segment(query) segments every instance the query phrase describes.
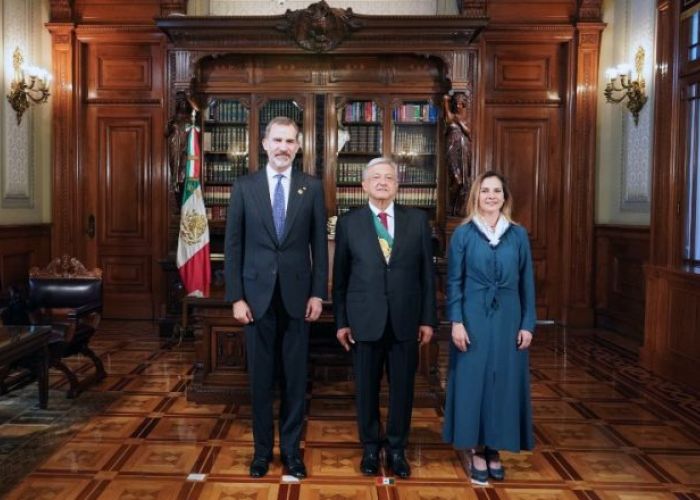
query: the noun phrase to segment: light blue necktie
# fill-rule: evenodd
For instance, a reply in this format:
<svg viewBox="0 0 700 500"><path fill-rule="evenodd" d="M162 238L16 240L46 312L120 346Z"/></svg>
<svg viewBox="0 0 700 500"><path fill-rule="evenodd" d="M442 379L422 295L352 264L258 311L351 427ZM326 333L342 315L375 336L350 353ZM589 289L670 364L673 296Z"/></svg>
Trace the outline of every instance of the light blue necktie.
<svg viewBox="0 0 700 500"><path fill-rule="evenodd" d="M286 210L285 205L284 191L282 183L283 175L281 174L274 175L277 179L277 183L274 191L272 208L273 212L273 218L278 240L281 240L284 231L285 221L285 214Z"/></svg>

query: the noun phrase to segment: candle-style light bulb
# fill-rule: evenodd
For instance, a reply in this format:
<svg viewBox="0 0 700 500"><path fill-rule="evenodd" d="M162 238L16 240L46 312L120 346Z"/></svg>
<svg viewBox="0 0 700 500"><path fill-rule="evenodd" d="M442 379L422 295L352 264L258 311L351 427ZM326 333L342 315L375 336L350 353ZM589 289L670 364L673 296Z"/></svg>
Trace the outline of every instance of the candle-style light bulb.
<svg viewBox="0 0 700 500"><path fill-rule="evenodd" d="M617 78L618 74L618 73L617 69L613 67L610 67L606 69L605 74L606 78L612 81L613 81Z"/></svg>

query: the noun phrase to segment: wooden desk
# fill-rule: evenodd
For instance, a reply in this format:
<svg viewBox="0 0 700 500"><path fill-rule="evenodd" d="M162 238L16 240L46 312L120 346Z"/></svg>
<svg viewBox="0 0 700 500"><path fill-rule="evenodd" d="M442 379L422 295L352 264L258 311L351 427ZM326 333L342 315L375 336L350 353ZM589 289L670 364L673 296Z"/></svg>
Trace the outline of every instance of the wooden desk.
<svg viewBox="0 0 700 500"><path fill-rule="evenodd" d="M48 349L49 333L52 329L48 326L0 326L0 366L7 367L21 360L26 360L34 370L38 381L39 391L39 406L43 409L47 409L48 395L48 364L49 360Z"/></svg>

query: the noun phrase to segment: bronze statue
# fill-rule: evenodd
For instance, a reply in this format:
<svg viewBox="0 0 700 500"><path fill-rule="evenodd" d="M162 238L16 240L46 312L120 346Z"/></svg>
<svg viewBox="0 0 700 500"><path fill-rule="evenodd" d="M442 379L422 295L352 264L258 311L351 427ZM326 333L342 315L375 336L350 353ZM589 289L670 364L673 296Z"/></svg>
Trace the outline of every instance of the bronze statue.
<svg viewBox="0 0 700 500"><path fill-rule="evenodd" d="M184 173L187 144L187 127L191 124L190 112L188 108L188 100L181 92L176 97L176 105L175 113L169 121L167 126L168 156L170 171L170 180L172 189L177 192L179 188L179 182L184 179Z"/></svg>
<svg viewBox="0 0 700 500"><path fill-rule="evenodd" d="M454 112L451 104L452 100L449 95L443 96L443 104L446 127L447 152L446 156L449 173L449 183L448 187L450 208L451 215L458 216L464 216L464 206L470 186L470 181L472 174L471 130L469 126L469 116L468 97L463 93L454 94Z"/></svg>

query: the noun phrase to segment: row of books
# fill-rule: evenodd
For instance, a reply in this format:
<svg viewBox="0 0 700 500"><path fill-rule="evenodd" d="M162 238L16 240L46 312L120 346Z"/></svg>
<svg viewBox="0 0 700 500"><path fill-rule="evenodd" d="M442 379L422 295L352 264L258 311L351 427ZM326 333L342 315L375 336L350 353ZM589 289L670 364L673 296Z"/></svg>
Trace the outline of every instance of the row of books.
<svg viewBox="0 0 700 500"><path fill-rule="evenodd" d="M208 220L213 222L222 221L226 220L227 211L228 207L219 205L217 206L210 206L206 207L206 212Z"/></svg>
<svg viewBox="0 0 700 500"><path fill-rule="evenodd" d="M437 191L436 187L407 187L399 190L396 198L396 202L403 205L418 207L432 207L436 205ZM336 187L336 205L340 207L345 207L360 206L367 202L367 196L361 187Z"/></svg>
<svg viewBox="0 0 700 500"><path fill-rule="evenodd" d="M350 125L345 128L350 135L350 139L345 143L342 149L343 152L381 152L383 140L382 131L381 127L371 127L354 125Z"/></svg>
<svg viewBox="0 0 700 500"><path fill-rule="evenodd" d="M208 107L207 119L222 122L247 122L248 120L249 111L240 101L234 100L215 100Z"/></svg>
<svg viewBox="0 0 700 500"><path fill-rule="evenodd" d="M260 117L261 131L263 130L269 121L278 116L286 116L297 122L297 124L301 124L303 120L302 110L292 101L284 100L272 100L263 106L260 111Z"/></svg>
<svg viewBox="0 0 700 500"><path fill-rule="evenodd" d="M396 127L394 130L394 151L401 153L406 152L430 153L431 154L436 152L436 142L435 131L432 127L428 128L419 127L419 128L414 127L406 128Z"/></svg>
<svg viewBox="0 0 700 500"><path fill-rule="evenodd" d="M404 164L399 164L398 175L399 183L414 184L434 184L436 180L435 172L434 168L418 167L410 167Z"/></svg>
<svg viewBox="0 0 700 500"><path fill-rule="evenodd" d="M432 104L424 103L415 103L413 104L404 104L394 108L392 115L394 122L419 122L436 123L438 116L438 108Z"/></svg>
<svg viewBox="0 0 700 500"><path fill-rule="evenodd" d="M204 202L206 206L223 205L228 205L231 194L231 188L228 186L213 186L204 186L203 193Z"/></svg>
<svg viewBox="0 0 700 500"><path fill-rule="evenodd" d="M248 161L247 157L238 157L240 158L235 158L231 161L207 161L205 167L205 182L210 183L231 183L238 177L248 173Z"/></svg>
<svg viewBox="0 0 700 500"><path fill-rule="evenodd" d="M205 152L226 152L230 150L234 153L240 153L248 151L248 133L247 128L243 127L229 126L223 127L215 127L203 133L203 142L202 147Z"/></svg>
<svg viewBox="0 0 700 500"><path fill-rule="evenodd" d="M346 104L345 108L344 119L345 122L375 122L382 121L383 117L382 108L372 101L357 101Z"/></svg>
<svg viewBox="0 0 700 500"><path fill-rule="evenodd" d="M436 181L434 168L423 166L413 167L399 162L398 177L399 183L418 184L434 184ZM358 183L362 182L362 172L367 163L362 160L339 160L336 169L336 181L340 183Z"/></svg>
<svg viewBox="0 0 700 500"><path fill-rule="evenodd" d="M343 160L339 159L336 169L336 181L342 183L360 183L362 180L362 172L367 163L365 160Z"/></svg>

